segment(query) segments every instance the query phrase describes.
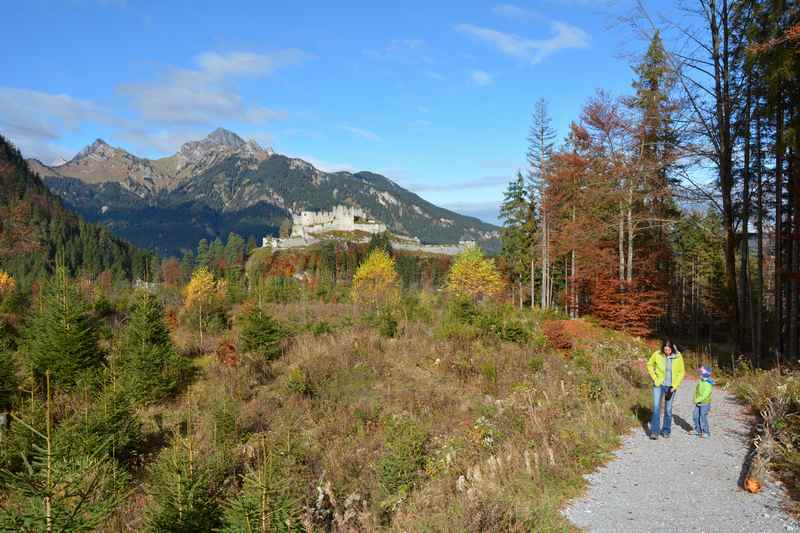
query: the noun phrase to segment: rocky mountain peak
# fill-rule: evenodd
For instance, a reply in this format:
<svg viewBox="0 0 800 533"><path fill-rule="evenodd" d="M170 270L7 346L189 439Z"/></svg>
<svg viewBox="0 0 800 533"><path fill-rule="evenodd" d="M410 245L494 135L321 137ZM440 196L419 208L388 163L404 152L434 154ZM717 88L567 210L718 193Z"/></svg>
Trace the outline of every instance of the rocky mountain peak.
<svg viewBox="0 0 800 533"><path fill-rule="evenodd" d="M236 149L240 148L245 145L245 141L235 133L223 128L219 127L212 132L206 137L205 141L210 143L230 147Z"/></svg>
<svg viewBox="0 0 800 533"><path fill-rule="evenodd" d="M117 150L101 139L99 138L81 150L70 162L77 162L88 158L98 160L104 160L112 158Z"/></svg>
<svg viewBox="0 0 800 533"><path fill-rule="evenodd" d="M188 164L195 164L208 165L224 157L234 154L250 158L261 160L268 158L272 154L272 150L265 150L254 140L245 141L235 133L223 128L217 128L205 138L199 141L190 141L182 145L177 154L180 160L179 169Z"/></svg>

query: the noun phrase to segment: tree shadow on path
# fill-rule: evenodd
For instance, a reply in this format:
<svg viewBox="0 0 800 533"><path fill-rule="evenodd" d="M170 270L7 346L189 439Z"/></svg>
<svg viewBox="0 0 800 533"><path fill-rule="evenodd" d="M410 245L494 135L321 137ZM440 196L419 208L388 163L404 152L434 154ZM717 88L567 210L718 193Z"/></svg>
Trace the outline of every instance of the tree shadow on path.
<svg viewBox="0 0 800 533"><path fill-rule="evenodd" d="M684 419L678 415L673 414L673 420L675 424L688 433L693 431L694 427Z"/></svg>
<svg viewBox="0 0 800 533"><path fill-rule="evenodd" d="M645 435L649 435L649 424L651 420L653 411L652 413L652 408L639 404L632 406L631 411L637 418L645 434Z"/></svg>

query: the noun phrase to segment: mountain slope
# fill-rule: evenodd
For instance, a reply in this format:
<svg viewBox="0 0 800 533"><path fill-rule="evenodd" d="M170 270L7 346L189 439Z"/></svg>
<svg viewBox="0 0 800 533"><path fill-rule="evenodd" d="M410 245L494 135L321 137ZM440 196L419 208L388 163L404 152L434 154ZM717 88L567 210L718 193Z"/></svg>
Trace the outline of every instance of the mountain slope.
<svg viewBox="0 0 800 533"><path fill-rule="evenodd" d="M173 156L151 161L134 156L121 149L111 147L99 140L86 148L68 163L52 168L31 160L30 167L43 176L46 184L70 206L89 219L107 224L114 232L138 244L166 254L174 254L185 248L192 248L202 238L224 237L230 231L246 236L277 235L281 223L290 218L292 212L303 210L326 210L342 204L358 206L397 233L418 237L424 242L442 243L473 239L491 248L498 238L497 227L435 206L383 176L368 172L323 172L303 160L280 155L261 147L254 141L245 141L232 132L219 128L201 141L188 142Z"/></svg>
<svg viewBox="0 0 800 533"><path fill-rule="evenodd" d="M119 275L130 277L142 271L150 255L115 236L106 228L86 222L65 208L61 200L52 194L13 146L0 135L0 268L10 272L19 278L30 279L48 270L57 254L63 255L66 265L74 272L80 270L92 274L107 270L113 270Z"/></svg>

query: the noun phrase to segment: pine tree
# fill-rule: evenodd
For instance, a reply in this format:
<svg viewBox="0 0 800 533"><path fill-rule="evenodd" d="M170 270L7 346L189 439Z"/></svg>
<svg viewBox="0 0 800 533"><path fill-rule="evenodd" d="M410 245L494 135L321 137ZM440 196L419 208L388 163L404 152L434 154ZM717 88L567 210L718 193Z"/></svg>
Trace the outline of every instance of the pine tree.
<svg viewBox="0 0 800 533"><path fill-rule="evenodd" d="M238 265L241 267L244 263L246 253L245 246L245 241L237 234L232 232L228 236L224 252L225 261L228 266Z"/></svg>
<svg viewBox="0 0 800 533"><path fill-rule="evenodd" d="M109 442L103 442L85 454L78 454L59 445L53 435L53 424L49 372L45 373L46 401L45 418L43 432L36 428L37 422L30 423L12 414L14 422L30 431L37 439L31 460L24 456L24 467L18 472L3 470L0 474L0 480L5 485L6 495L0 515L0 530L25 532L82 531L93 531L102 524L107 517L123 499L123 489L127 481L125 473L118 469L107 453Z"/></svg>
<svg viewBox="0 0 800 533"><path fill-rule="evenodd" d="M535 201L525 183L522 174L518 173L516 179L509 184L500 208L500 216L504 221L501 237L502 246L501 254L505 259L513 281L518 287L520 307L523 301L522 288L530 279L531 272L529 268L534 241L534 235L536 230L535 209Z"/></svg>
<svg viewBox="0 0 800 533"><path fill-rule="evenodd" d="M547 102L541 98L536 104L534 111L528 140L530 144L527 155L530 168L530 177L533 187L533 191L538 195L540 214L539 218L541 227L541 277L540 300L542 308L550 308L552 301L552 275L550 271L552 260L550 255L551 249L551 233L550 200L547 194L547 188L556 133L552 126L552 121L547 109ZM534 306L534 262L535 258L531 250L530 258L531 266L531 305Z"/></svg>
<svg viewBox="0 0 800 533"><path fill-rule="evenodd" d="M86 372L98 369L104 360L104 355L98 344L98 334L96 325L89 312L88 307L69 278L65 268L61 265L49 284L41 300L37 305L39 309L26 332L26 354L34 373L40 380L49 369L56 384L72 385Z"/></svg>
<svg viewBox="0 0 800 533"><path fill-rule="evenodd" d="M209 245L207 239L201 239L198 244L197 254L196 259L196 267L210 267Z"/></svg>
<svg viewBox="0 0 800 533"><path fill-rule="evenodd" d="M302 532L306 530L300 520L300 503L294 496L275 456L267 451L257 468L249 468L244 476L241 492L226 505L223 520L222 533L232 533Z"/></svg>
<svg viewBox="0 0 800 533"><path fill-rule="evenodd" d="M239 339L239 351L256 353L266 360L273 360L281 354L282 348L281 344L286 335L280 324L267 313L259 308L254 309L243 317Z"/></svg>
<svg viewBox="0 0 800 533"><path fill-rule="evenodd" d="M60 421L54 433L54 443L66 454L77 456L91 454L101 450L117 462L125 464L135 457L135 453L143 441L140 422L136 415L133 399L129 393L122 388L118 388L114 382L109 382L92 399L91 403L86 408L77 410L70 417Z"/></svg>
<svg viewBox="0 0 800 533"><path fill-rule="evenodd" d="M190 367L186 359L176 352L170 338L164 319L163 308L154 295L143 291L139 295L132 316L123 333L117 352L116 360L121 378L121 386L140 403L145 404L157 402L174 394L186 380Z"/></svg>
<svg viewBox="0 0 800 533"><path fill-rule="evenodd" d="M150 477L147 491L153 497L145 512L148 530L154 533L192 533L202 531L215 531L220 524L221 513L218 496L227 467L224 456L220 455L199 459L192 437L184 437L176 436L176 443L169 449L163 451L157 461L150 470Z"/></svg>
<svg viewBox="0 0 800 533"><path fill-rule="evenodd" d="M9 342L5 340L3 336L5 332L5 326L2 319L0 319L0 413L4 413L10 406L16 389L17 384L16 369ZM3 421L0 421L0 433L4 430Z"/></svg>
<svg viewBox="0 0 800 533"><path fill-rule="evenodd" d="M209 248L208 256L209 258L209 269L219 278L222 274L222 270L221 268L225 260L225 247L221 239L217 236L212 242Z"/></svg>
<svg viewBox="0 0 800 533"><path fill-rule="evenodd" d="M185 250L181 258L180 262L181 276L182 282L187 282L190 278L195 266L195 259L193 254L191 250Z"/></svg>

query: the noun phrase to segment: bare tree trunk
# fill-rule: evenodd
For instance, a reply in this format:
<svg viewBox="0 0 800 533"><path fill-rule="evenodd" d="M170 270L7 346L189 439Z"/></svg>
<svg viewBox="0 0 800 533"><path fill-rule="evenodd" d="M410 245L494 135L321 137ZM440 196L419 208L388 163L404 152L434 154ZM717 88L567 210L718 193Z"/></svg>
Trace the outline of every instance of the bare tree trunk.
<svg viewBox="0 0 800 533"><path fill-rule="evenodd" d="M760 368L763 354L763 334L764 280L763 221L764 206L763 173L763 155L761 143L761 117L757 115L756 132L756 150L758 158L757 173L757 218L756 222L757 236L757 285L758 289L757 294L755 328L755 350L756 366Z"/></svg>
<svg viewBox="0 0 800 533"><path fill-rule="evenodd" d="M789 356L796 359L798 355L798 304L798 284L797 275L800 270L798 266L798 240L800 236L800 226L798 226L798 215L797 206L800 200L798 196L800 192L800 168L797 159L799 155L792 146L789 153L788 174L791 180L791 185L788 189L789 196L788 209L788 217L789 227L786 234L791 236L788 253L789 259L786 270L790 276L787 283L787 311L789 316L788 327L788 352Z"/></svg>
<svg viewBox="0 0 800 533"><path fill-rule="evenodd" d="M633 277L633 264L634 242L634 226L632 213L633 207L633 191L629 189L629 194L627 212L628 240L627 261L627 282L631 284Z"/></svg>
<svg viewBox="0 0 800 533"><path fill-rule="evenodd" d="M747 71L747 91L745 107L744 127L743 180L742 196L743 200L742 211L742 234L740 257L740 309L742 309L741 324L741 331L746 333L748 324L751 343L751 353L755 353L755 340L753 320L753 311L751 303L751 288L749 263L750 259L749 244L749 227L751 198L750 183L750 161L751 157L750 134L751 123L750 119L751 95L751 70ZM749 320L744 317L748 316Z"/></svg>
<svg viewBox="0 0 800 533"><path fill-rule="evenodd" d="M783 104L782 91L779 90L776 119L775 168L775 230L774 245L775 249L774 272L775 317L777 326L776 337L776 362L779 367L784 348L783 321L783 282L782 278L783 262L783 160L784 153L783 132Z"/></svg>
<svg viewBox="0 0 800 533"><path fill-rule="evenodd" d="M542 207L542 275L541 298L541 305L542 309L546 309L550 306L550 302L549 298L550 294L549 281L550 281L549 266L549 254L548 219L546 210ZM542 190L542 199L540 200L543 204L543 191Z"/></svg>
<svg viewBox="0 0 800 533"><path fill-rule="evenodd" d="M624 240L625 231L624 212L621 204L620 206L618 230L618 243L619 265L619 277L620 287L622 286L625 279L625 263Z"/></svg>
<svg viewBox="0 0 800 533"><path fill-rule="evenodd" d="M714 68L714 78L715 112L719 138L719 178L723 207L723 220L726 237L725 247L726 281L727 290L730 298L730 308L729 323L731 335L737 345L741 347L741 336L739 330L739 313L736 271L736 238L734 226L734 214L733 191L734 180L733 171L733 143L731 127L731 108L729 51L730 35L728 23L728 0L722 0L722 10L718 13L716 0L709 0L709 20L712 42L712 60Z"/></svg>
<svg viewBox="0 0 800 533"><path fill-rule="evenodd" d="M572 259L571 264L572 271L571 272L572 284L571 282L572 292L570 308L570 318L574 319L578 317L577 306L577 301L576 278L576 253L573 248L571 255Z"/></svg>
<svg viewBox="0 0 800 533"><path fill-rule="evenodd" d="M535 260L532 254L530 265L530 274L531 280L530 291L531 301L530 306L532 310L535 306L536 299L535 294Z"/></svg>

